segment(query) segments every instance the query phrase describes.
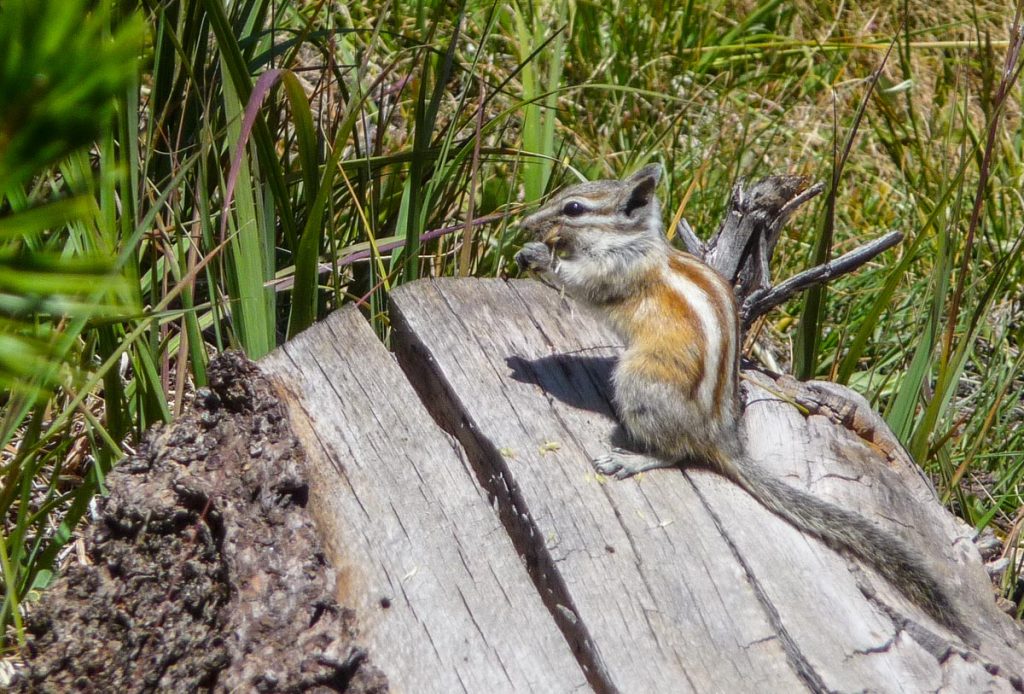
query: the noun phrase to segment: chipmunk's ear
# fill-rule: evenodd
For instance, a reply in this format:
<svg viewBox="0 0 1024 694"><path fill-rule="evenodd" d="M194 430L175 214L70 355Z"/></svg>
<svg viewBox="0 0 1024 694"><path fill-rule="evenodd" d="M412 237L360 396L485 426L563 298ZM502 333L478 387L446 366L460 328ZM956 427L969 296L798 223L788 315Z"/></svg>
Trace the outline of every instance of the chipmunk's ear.
<svg viewBox="0 0 1024 694"><path fill-rule="evenodd" d="M659 180L663 170L661 163L653 163L645 166L627 179L626 180L631 183L636 182L648 177L653 178L655 183Z"/></svg>
<svg viewBox="0 0 1024 694"><path fill-rule="evenodd" d="M637 210L647 207L654 196L655 189L662 172L661 164L651 164L646 166L625 181L628 186L622 209L627 216L631 216Z"/></svg>

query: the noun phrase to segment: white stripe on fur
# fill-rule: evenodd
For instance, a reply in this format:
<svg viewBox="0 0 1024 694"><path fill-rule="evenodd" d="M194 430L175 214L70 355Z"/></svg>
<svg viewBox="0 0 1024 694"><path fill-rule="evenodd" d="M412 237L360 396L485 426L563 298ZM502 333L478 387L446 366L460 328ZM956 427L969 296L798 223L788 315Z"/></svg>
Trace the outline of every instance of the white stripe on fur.
<svg viewBox="0 0 1024 694"><path fill-rule="evenodd" d="M683 275L666 267L664 277L666 284L688 304L697 316L704 331L705 342L702 346L704 358L704 374L698 388L698 397L705 411L717 413L719 404L714 402L719 367L726 355L720 354L718 348L723 328L720 324L712 303L718 297L710 297L696 284Z"/></svg>

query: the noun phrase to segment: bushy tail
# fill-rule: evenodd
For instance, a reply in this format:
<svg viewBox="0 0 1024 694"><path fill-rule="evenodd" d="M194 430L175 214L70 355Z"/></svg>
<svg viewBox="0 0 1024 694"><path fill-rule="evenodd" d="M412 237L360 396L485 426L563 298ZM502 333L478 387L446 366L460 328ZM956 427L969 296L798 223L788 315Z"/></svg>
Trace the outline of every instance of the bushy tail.
<svg viewBox="0 0 1024 694"><path fill-rule="evenodd" d="M941 624L949 628L966 641L971 642L973 637L947 593L929 570L923 558L904 543L857 514L816 498L783 482L742 456L730 466L722 466L731 477L766 508L798 529L819 539L834 550L851 554L872 566L894 586Z"/></svg>

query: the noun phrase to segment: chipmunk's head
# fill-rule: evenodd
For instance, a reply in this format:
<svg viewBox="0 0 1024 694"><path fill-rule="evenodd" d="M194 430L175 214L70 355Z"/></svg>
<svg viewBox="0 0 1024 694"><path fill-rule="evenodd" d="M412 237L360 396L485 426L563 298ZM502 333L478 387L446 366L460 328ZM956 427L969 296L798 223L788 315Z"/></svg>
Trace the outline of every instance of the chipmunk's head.
<svg viewBox="0 0 1024 694"><path fill-rule="evenodd" d="M662 235L660 206L655 191L662 170L660 164L650 164L625 180L601 180L574 185L559 192L543 207L523 220L521 226L536 238L558 252L582 251L592 244L618 245L637 235Z"/></svg>
<svg viewBox="0 0 1024 694"><path fill-rule="evenodd" d="M535 271L546 277L555 279L574 296L595 303L610 301L631 293L639 284L646 282L652 269L664 263L670 248L663 232L660 207L655 191L661 172L661 165L653 164L623 180L602 180L572 186L555 195L544 207L523 220L522 227L533 235L534 241L525 245L515 258L521 269Z"/></svg>

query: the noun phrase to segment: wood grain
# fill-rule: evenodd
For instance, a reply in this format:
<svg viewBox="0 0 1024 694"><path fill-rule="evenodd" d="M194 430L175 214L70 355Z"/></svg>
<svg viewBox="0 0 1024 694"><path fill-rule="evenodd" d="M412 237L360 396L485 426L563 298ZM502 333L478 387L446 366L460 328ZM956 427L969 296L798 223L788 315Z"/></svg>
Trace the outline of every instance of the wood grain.
<svg viewBox="0 0 1024 694"><path fill-rule="evenodd" d="M607 400L612 338L557 304L557 295L534 291L534 286L482 281L462 284L439 281L417 284L393 294L394 340L400 361L438 411L482 463L498 494L507 487L514 535L533 539L530 555L545 576L566 620L576 627L576 645L609 690L646 692L663 691L781 691L802 687L798 663L792 662L737 560L689 481L675 472L662 483L606 483L599 480L587 461L605 447L613 426Z"/></svg>
<svg viewBox="0 0 1024 694"><path fill-rule="evenodd" d="M355 308L341 310L262 360L261 367L277 383L309 460L311 508L320 528L331 561L339 573L339 602L356 609L362 640L397 692L567 692L589 689L587 679L549 613L456 442L437 427L392 359Z"/></svg>
<svg viewBox="0 0 1024 694"><path fill-rule="evenodd" d="M593 474L588 459L604 451L614 434L607 379L617 347L613 336L552 291L532 282L433 280L409 285L393 292L394 342L401 364L434 414L462 441L489 492L497 498L507 528L527 560L547 602L599 687L614 691L966 691L1012 691L1021 688L1020 671L1024 656L1019 629L992 607L991 591L966 532L942 509L910 461L890 460L878 447L823 416L806 417L777 394L771 380L759 377L749 387L746 427L752 456L798 486L857 511L918 546L957 590L978 626L980 646L972 649L958 643L867 568L851 562L788 526L724 479L704 471L659 470L624 482L603 481Z"/></svg>

